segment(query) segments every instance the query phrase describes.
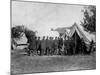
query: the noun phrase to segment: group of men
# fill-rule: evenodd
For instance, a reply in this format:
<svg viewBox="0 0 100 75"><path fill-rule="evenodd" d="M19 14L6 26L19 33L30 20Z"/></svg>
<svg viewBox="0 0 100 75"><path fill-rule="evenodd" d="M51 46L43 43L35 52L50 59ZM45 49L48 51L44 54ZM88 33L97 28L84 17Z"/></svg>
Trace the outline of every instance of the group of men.
<svg viewBox="0 0 100 75"><path fill-rule="evenodd" d="M61 37L57 37L53 38L54 37L49 37L47 36L46 38L44 35L42 40L40 40L40 37L33 37L32 39L32 36L30 40L28 40L29 45L28 48L28 54L31 55L31 54L36 55L59 55L64 54L62 52L64 51L63 47L64 43L63 39Z"/></svg>
<svg viewBox="0 0 100 75"><path fill-rule="evenodd" d="M32 36L30 37L29 38L27 43L29 43L29 45L27 51L28 55L41 55L39 56L46 55L67 55L82 54L90 54L91 52L91 48L90 46L88 50L87 51L87 47L84 41L85 40L79 39L79 38L75 40L76 39L66 40L66 36L64 39L60 37L54 37L56 38L46 36L48 37L45 37L44 35L42 40L40 40L40 37Z"/></svg>

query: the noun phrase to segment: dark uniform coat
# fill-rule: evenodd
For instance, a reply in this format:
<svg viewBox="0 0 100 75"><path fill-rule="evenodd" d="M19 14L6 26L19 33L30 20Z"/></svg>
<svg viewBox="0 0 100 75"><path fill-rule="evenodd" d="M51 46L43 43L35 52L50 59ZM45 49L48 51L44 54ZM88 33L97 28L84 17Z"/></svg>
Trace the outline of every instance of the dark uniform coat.
<svg viewBox="0 0 100 75"><path fill-rule="evenodd" d="M44 55L46 51L46 40L42 39L44 40L41 40L41 49L42 55Z"/></svg>
<svg viewBox="0 0 100 75"><path fill-rule="evenodd" d="M53 51L53 40L51 38L49 41L49 53L52 54L54 53L52 53Z"/></svg>
<svg viewBox="0 0 100 75"><path fill-rule="evenodd" d="M35 38L34 37L30 37L30 40L28 40L29 42L29 49L32 50L36 50L37 48L36 42L37 42Z"/></svg>
<svg viewBox="0 0 100 75"><path fill-rule="evenodd" d="M56 38L54 41L53 47L54 45L55 54L58 54L58 40Z"/></svg>
<svg viewBox="0 0 100 75"><path fill-rule="evenodd" d="M46 40L41 40L41 49L45 50L46 48Z"/></svg>
<svg viewBox="0 0 100 75"><path fill-rule="evenodd" d="M50 42L49 41L51 40L47 39L46 40L46 54L49 55L49 44Z"/></svg>
<svg viewBox="0 0 100 75"><path fill-rule="evenodd" d="M63 40L64 39L60 38L58 44L58 48L61 49L63 45Z"/></svg>
<svg viewBox="0 0 100 75"><path fill-rule="evenodd" d="M41 46L41 40L38 39L37 42L37 50L40 50Z"/></svg>

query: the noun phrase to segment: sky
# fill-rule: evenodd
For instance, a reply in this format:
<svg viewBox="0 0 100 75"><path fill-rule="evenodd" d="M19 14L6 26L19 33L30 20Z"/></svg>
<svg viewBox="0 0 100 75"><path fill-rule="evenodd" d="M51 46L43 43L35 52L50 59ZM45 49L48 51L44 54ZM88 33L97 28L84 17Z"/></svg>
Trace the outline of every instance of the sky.
<svg viewBox="0 0 100 75"><path fill-rule="evenodd" d="M52 3L45 3L41 2L43 3L37 2L30 2L16 1L12 1L12 28L13 26L22 25L26 25L24 26L34 31L37 31L37 36L55 36L53 37L60 35L57 32L51 31L51 28L55 29L59 27L68 27L72 26L75 22L78 24L81 29L83 28L80 25L80 21L82 20L83 16L83 14L81 10L85 7L81 5L62 4Z"/></svg>
<svg viewBox="0 0 100 75"><path fill-rule="evenodd" d="M60 27L68 27L74 24L74 22L75 22L79 23L82 17L82 13L81 11L83 7L84 6L75 5L71 5L59 4L45 3L29 2L28 2L12 1L12 26L19 25L24 25L30 29L33 30L37 30L39 35L49 35L47 36L51 35L51 28L55 28L53 29Z"/></svg>

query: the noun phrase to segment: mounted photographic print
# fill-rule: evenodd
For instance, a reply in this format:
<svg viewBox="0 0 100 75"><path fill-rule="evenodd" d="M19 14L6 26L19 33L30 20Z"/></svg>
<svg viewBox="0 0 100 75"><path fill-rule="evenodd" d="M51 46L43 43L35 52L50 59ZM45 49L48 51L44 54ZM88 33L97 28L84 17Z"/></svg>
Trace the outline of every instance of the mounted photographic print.
<svg viewBox="0 0 100 75"><path fill-rule="evenodd" d="M96 6L92 5L82 5L76 4L56 3L43 2L29 1L16 1L12 0L11 3L11 74L31 74L35 73L54 72L63 72L77 70L75 71L82 70L91 70L96 69Z"/></svg>

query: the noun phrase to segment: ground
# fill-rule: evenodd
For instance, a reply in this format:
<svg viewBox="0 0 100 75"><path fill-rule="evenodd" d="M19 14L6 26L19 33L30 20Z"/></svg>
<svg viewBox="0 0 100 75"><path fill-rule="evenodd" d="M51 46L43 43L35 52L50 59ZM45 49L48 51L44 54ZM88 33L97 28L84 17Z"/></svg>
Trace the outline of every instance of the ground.
<svg viewBox="0 0 100 75"><path fill-rule="evenodd" d="M96 58L95 53L94 53L90 55L81 55L65 56L29 56L17 53L13 53L11 56L11 71L13 74L22 73L30 73L43 72L47 72L62 71L77 70L85 70L85 69L87 70L92 69L96 69Z"/></svg>

